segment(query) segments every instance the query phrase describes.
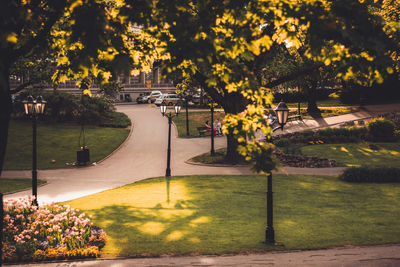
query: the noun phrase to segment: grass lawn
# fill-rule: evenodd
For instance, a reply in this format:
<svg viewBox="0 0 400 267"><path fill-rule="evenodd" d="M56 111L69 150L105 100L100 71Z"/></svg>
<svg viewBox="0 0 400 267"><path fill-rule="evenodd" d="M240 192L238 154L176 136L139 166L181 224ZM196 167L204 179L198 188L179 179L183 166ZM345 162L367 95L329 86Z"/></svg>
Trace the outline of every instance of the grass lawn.
<svg viewBox="0 0 400 267"><path fill-rule="evenodd" d="M212 156L210 152L205 153L194 157L191 159L192 161L201 163L210 164L221 163L225 164L226 163L225 158L227 150L226 148L223 148L215 150L215 154Z"/></svg>
<svg viewBox="0 0 400 267"><path fill-rule="evenodd" d="M301 152L306 155L309 155L338 160L336 161L342 166L351 166L382 167L400 167L400 143L374 143L380 150L373 150L370 148L368 143L362 143L354 144L356 143L340 144L330 144L312 145L301 147Z"/></svg>
<svg viewBox="0 0 400 267"><path fill-rule="evenodd" d="M31 188L32 184L32 180L30 179L5 179L1 178L0 181L0 193L8 193L15 192L21 190L28 189L26 188ZM42 184L46 183L45 181L38 179L38 186L42 185Z"/></svg>
<svg viewBox="0 0 400 267"><path fill-rule="evenodd" d="M400 184L352 184L340 181L335 177L324 177L300 175L274 175L274 199L275 211L274 224L276 239L282 246L273 247L265 244L266 208L266 176L258 175L241 176L195 176L173 177L169 182L164 178L154 178L67 202L72 206L92 215L95 224L105 229L109 238L103 252L104 257L125 256L144 256L194 254L202 253L213 254L238 253L248 251L256 252L277 249L311 249L335 246L395 243L400 242Z"/></svg>
<svg viewBox="0 0 400 267"><path fill-rule="evenodd" d="M80 131L80 126L73 125L53 124L38 123L37 130L37 152L38 168L42 169L63 168L67 167L66 163L72 163L76 161L76 152L79 148L78 144ZM30 169L32 165L32 129L31 122L27 121L20 121L12 120L10 124L8 141L4 164L3 168L7 170L14 169ZM86 144L90 150L90 158L91 162L96 162L104 158L117 148L129 135L129 130L125 129L107 128L89 126L85 127ZM50 163L54 159L56 163Z"/></svg>

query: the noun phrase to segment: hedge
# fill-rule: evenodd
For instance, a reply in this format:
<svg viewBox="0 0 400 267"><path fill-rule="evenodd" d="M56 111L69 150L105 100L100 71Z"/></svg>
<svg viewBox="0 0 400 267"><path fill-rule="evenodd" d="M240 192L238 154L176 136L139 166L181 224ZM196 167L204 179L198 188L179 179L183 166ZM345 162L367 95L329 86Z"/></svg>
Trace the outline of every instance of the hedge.
<svg viewBox="0 0 400 267"><path fill-rule="evenodd" d="M121 112L112 112L106 115L109 117L102 119L102 120L99 124L99 126L104 127L121 128L125 128L131 125L131 121L127 115Z"/></svg>
<svg viewBox="0 0 400 267"><path fill-rule="evenodd" d="M340 179L348 182L361 183L387 183L400 182L400 168L392 168L382 167L378 168L358 167L347 168L340 176Z"/></svg>

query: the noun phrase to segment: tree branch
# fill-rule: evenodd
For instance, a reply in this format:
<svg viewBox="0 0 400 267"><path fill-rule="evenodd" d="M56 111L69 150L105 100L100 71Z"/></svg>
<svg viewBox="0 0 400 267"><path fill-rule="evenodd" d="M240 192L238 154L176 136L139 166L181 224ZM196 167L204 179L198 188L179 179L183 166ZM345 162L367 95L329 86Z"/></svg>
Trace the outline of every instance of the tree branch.
<svg viewBox="0 0 400 267"><path fill-rule="evenodd" d="M270 88L272 88L279 85L289 81L291 81L301 76L306 75L311 73L319 68L325 66L321 63L317 63L317 64L311 66L307 68L304 68L295 72L289 74L278 78L277 79L266 84L265 87Z"/></svg>
<svg viewBox="0 0 400 267"><path fill-rule="evenodd" d="M20 85L14 89L10 90L12 89L8 90L10 91L10 94L14 94L19 92L27 87L27 86L32 85L32 82L27 82L25 83L24 83Z"/></svg>

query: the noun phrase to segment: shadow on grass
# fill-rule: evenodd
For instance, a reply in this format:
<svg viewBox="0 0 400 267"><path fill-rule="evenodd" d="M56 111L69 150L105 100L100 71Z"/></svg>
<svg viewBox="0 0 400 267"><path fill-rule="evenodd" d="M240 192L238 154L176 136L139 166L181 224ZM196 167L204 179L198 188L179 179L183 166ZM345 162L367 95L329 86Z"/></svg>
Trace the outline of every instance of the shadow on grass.
<svg viewBox="0 0 400 267"><path fill-rule="evenodd" d="M274 223L276 240L285 246L273 247L264 244L266 216L266 200L265 195L266 177L259 175L241 176L196 176L172 177L169 186L165 178L154 178L118 188L69 202L72 207L80 208L93 215L95 224L105 229L109 238L104 249L104 256L146 256L194 254L220 254L263 251L282 249L310 249L348 245L359 245L393 243L400 242L400 184L352 184L343 182L334 177L324 177L301 175L274 175Z"/></svg>
<svg viewBox="0 0 400 267"><path fill-rule="evenodd" d="M164 254L173 254L178 255L194 253L217 254L230 253L251 250L267 250L272 248L264 245L264 230L265 195L263 191L253 190L239 190L247 183L243 181L237 181L233 183L239 186L234 191L224 185L225 179L220 177L220 181L211 178L196 180L188 186L179 179L177 180L173 178L165 188L170 190L169 198L167 189L163 201L134 204L118 204L108 205L98 209L87 211L94 216L96 223L106 230L109 239L104 251L105 255L130 256L156 256ZM212 187L207 186L208 179L212 179ZM189 190L194 187L195 191Z"/></svg>

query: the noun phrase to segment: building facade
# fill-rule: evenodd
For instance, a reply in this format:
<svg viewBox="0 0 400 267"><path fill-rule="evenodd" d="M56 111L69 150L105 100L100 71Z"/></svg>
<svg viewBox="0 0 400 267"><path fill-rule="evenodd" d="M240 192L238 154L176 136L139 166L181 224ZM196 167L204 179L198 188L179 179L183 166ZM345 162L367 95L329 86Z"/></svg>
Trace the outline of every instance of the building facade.
<svg viewBox="0 0 400 267"><path fill-rule="evenodd" d="M150 92L156 90L160 91L163 93L174 93L176 89L172 81L168 81L161 78L161 71L158 67L152 71L148 73L141 72L140 74L135 76L131 75L127 77L128 76L119 76L118 81L123 85L124 89L117 95L115 97L118 102L124 102L135 101L138 96L142 93ZM74 94L81 94L81 91L76 84L76 80L69 80L58 85L57 90ZM10 88L13 89L24 83L24 79L20 77L10 77ZM97 84L92 84L91 89L93 95L97 95L96 94L99 88ZM49 87L43 90L49 91L53 90L50 85Z"/></svg>

